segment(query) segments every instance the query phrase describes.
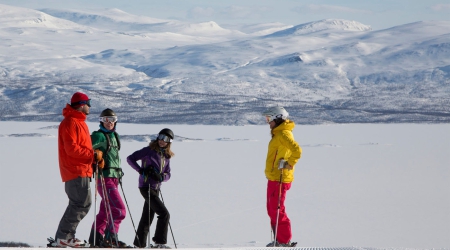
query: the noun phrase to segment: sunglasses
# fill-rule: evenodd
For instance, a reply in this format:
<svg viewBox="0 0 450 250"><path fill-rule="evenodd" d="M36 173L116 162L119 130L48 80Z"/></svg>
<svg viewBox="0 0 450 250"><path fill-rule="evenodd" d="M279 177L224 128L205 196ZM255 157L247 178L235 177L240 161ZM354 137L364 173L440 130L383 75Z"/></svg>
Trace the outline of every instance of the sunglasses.
<svg viewBox="0 0 450 250"><path fill-rule="evenodd" d="M90 99L86 101L81 101L77 103L81 104L85 104L89 107L91 107L91 100Z"/></svg>
<svg viewBox="0 0 450 250"><path fill-rule="evenodd" d="M108 123L108 122L113 123L117 122L118 119L117 116L102 116L104 117L99 117L99 121L101 122Z"/></svg>
<svg viewBox="0 0 450 250"><path fill-rule="evenodd" d="M269 123L274 120L270 117L272 116L265 116L267 124L268 123Z"/></svg>
<svg viewBox="0 0 450 250"><path fill-rule="evenodd" d="M159 134L157 138L158 140L162 140L167 143L174 141L169 137L168 136L163 134Z"/></svg>

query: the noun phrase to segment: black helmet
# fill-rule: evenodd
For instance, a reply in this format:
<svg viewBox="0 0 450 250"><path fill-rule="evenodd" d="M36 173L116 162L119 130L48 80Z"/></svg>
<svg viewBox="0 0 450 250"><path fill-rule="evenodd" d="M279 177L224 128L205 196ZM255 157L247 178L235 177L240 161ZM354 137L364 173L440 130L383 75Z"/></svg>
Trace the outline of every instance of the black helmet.
<svg viewBox="0 0 450 250"><path fill-rule="evenodd" d="M108 108L104 110L103 110L100 115L100 117L109 116L117 116L113 110Z"/></svg>
<svg viewBox="0 0 450 250"><path fill-rule="evenodd" d="M170 137L172 139L174 139L174 135L173 131L167 128L162 129L159 133L159 134L163 134Z"/></svg>

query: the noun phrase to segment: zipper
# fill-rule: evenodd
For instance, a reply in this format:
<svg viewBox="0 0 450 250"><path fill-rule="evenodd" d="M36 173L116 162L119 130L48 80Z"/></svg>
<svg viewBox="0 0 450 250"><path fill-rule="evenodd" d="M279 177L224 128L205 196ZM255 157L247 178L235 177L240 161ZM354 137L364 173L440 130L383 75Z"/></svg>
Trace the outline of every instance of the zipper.
<svg viewBox="0 0 450 250"><path fill-rule="evenodd" d="M277 150L273 161L272 166L271 172L273 172L274 168L274 164L276 160L278 150Z"/></svg>

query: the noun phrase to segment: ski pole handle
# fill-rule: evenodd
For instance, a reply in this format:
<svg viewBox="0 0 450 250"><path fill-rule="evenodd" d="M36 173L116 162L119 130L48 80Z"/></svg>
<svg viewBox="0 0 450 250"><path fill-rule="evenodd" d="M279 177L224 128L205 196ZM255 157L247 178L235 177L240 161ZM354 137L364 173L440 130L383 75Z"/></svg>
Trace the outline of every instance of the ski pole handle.
<svg viewBox="0 0 450 250"><path fill-rule="evenodd" d="M279 160L278 169L282 169L285 168L286 161L283 159L281 159Z"/></svg>

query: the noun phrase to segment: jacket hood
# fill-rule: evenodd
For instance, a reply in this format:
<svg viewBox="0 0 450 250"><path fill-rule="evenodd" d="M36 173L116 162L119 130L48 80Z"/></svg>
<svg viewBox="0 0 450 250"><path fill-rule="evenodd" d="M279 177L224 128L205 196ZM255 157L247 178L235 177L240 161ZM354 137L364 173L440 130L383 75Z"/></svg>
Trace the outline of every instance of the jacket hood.
<svg viewBox="0 0 450 250"><path fill-rule="evenodd" d="M82 112L78 111L73 108L68 104L67 103L65 109L64 107L62 113L65 118L69 118L69 117L77 119L84 121L86 120L87 116Z"/></svg>

